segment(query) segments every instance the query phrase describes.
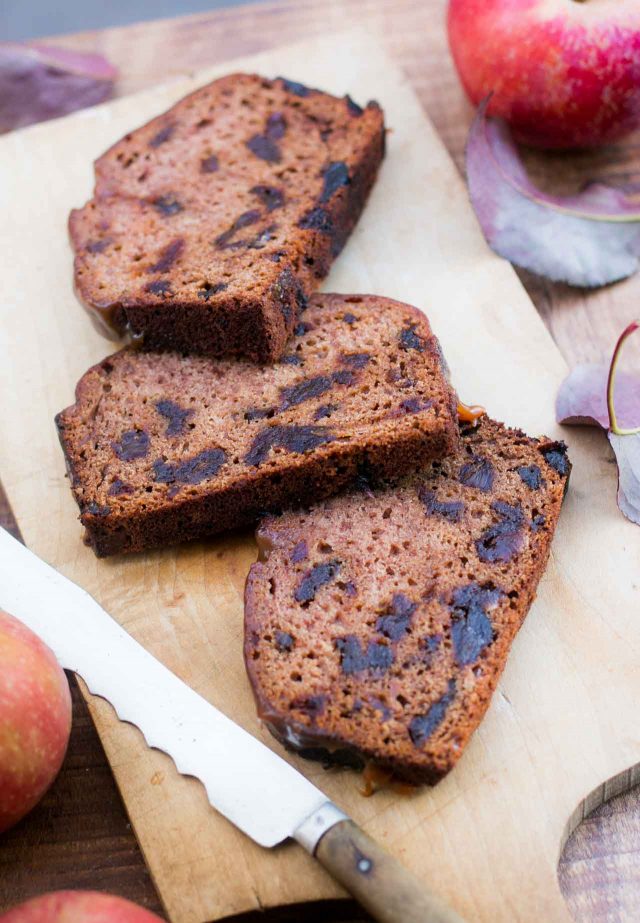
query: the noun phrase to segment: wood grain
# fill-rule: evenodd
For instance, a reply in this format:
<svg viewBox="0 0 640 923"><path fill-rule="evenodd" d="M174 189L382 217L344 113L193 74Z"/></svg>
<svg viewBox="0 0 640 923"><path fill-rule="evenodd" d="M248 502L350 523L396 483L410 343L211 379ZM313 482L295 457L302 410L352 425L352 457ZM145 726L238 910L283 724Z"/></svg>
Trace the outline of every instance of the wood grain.
<svg viewBox="0 0 640 923"><path fill-rule="evenodd" d="M405 67L448 145L459 162L469 111L461 96L445 50L442 0L408 3L401 0L371 2L326 0L321 9L302 3L269 3L185 19L71 37L66 43L89 49L101 47L119 62L124 77L119 90L123 93L165 78L168 47L172 66L173 73L295 37L307 30L320 34L325 13L332 24L366 20L374 28L384 25L386 38ZM640 886L636 872L639 842L640 798L627 794L596 811L571 837L561 864L561 880L571 908L583 919L603 919L602 912L623 914L640 903ZM638 301L633 296L634 280L587 297L579 293L527 278L525 284L569 360L597 357L608 350L614 335ZM638 178L637 147L632 144L586 158L563 160L559 165L571 183L575 177L587 176L594 166L623 180ZM38 861L39 814L19 827L20 842L29 843L33 875L12 891L16 900L48 887L50 882ZM63 809L71 843L89 829L83 817L81 800ZM4 839L0 844L0 858L9 872L16 867L15 857ZM0 908L6 896L0 884ZM142 889L136 899L145 900Z"/></svg>

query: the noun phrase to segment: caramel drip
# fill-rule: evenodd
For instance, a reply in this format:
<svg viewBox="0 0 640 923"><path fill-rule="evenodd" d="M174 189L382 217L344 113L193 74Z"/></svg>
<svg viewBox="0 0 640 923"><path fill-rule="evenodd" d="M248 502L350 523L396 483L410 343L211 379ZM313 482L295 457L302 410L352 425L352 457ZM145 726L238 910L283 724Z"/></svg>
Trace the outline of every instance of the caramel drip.
<svg viewBox="0 0 640 923"><path fill-rule="evenodd" d="M479 419L486 414L485 408L479 405L467 405L459 401L458 400L457 409L457 413L459 422L474 423Z"/></svg>
<svg viewBox="0 0 640 923"><path fill-rule="evenodd" d="M269 537L258 529L255 535L255 539L258 550L258 562L266 562L272 552L276 547Z"/></svg>
<svg viewBox="0 0 640 923"><path fill-rule="evenodd" d="M412 794L416 791L416 787L396 779L391 771L383 769L371 760L368 760L362 773L364 786L359 792L365 797L370 797L378 790L388 789L397 794L404 795L408 795Z"/></svg>

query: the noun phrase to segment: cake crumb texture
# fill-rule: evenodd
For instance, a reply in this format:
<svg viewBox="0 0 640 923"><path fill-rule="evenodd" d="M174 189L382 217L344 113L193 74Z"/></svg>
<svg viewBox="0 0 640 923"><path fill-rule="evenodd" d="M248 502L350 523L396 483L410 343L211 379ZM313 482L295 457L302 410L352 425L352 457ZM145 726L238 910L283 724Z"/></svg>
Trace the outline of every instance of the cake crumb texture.
<svg viewBox="0 0 640 923"><path fill-rule="evenodd" d="M410 783L435 783L455 765L489 705L513 640L528 611L547 560L570 470L565 444L545 439L532 439L486 417L476 426L461 424L461 445L450 457L433 461L417 473L380 484L364 482L347 494L263 521L257 535L261 552L248 577L245 600L245 661L261 717L284 744L310 757L362 768L369 762Z"/></svg>

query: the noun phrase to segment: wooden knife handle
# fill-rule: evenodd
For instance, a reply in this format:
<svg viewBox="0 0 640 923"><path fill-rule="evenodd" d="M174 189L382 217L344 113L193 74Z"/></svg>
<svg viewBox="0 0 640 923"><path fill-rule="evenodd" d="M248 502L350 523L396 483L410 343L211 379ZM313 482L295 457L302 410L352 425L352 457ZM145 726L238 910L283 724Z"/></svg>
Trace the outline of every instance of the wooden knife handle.
<svg viewBox="0 0 640 923"><path fill-rule="evenodd" d="M322 836L315 850L315 857L330 874L348 890L369 913L380 923L465 923L460 916L427 891L419 881L403 866L368 836L352 820L344 820L332 827Z"/></svg>

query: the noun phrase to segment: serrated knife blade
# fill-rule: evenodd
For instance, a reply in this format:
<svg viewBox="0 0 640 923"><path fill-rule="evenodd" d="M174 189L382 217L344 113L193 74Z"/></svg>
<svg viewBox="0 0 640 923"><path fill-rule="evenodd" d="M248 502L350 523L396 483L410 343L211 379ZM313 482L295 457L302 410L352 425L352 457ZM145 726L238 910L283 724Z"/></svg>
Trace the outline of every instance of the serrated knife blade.
<svg viewBox="0 0 640 923"><path fill-rule="evenodd" d="M203 783L210 804L261 846L272 847L290 837L298 841L382 922L460 923L460 918L427 892L408 872L374 843L314 785L288 763L186 685L131 637L88 593L41 560L0 527L0 606L34 631L52 650L63 667L81 676L92 693L109 701L120 719L136 725L149 745L170 755L180 773L195 777Z"/></svg>
<svg viewBox="0 0 640 923"><path fill-rule="evenodd" d="M91 692L110 701L120 719L138 726L149 745L169 754L182 774L196 776L204 785L211 804L263 847L271 847L290 836L298 825L327 801L326 796L276 754L246 732L179 679L143 648L86 592L40 560L4 530L0 530L0 605L33 630L53 651L61 665L81 676ZM274 789L283 787L288 796L283 802L272 798Z"/></svg>

